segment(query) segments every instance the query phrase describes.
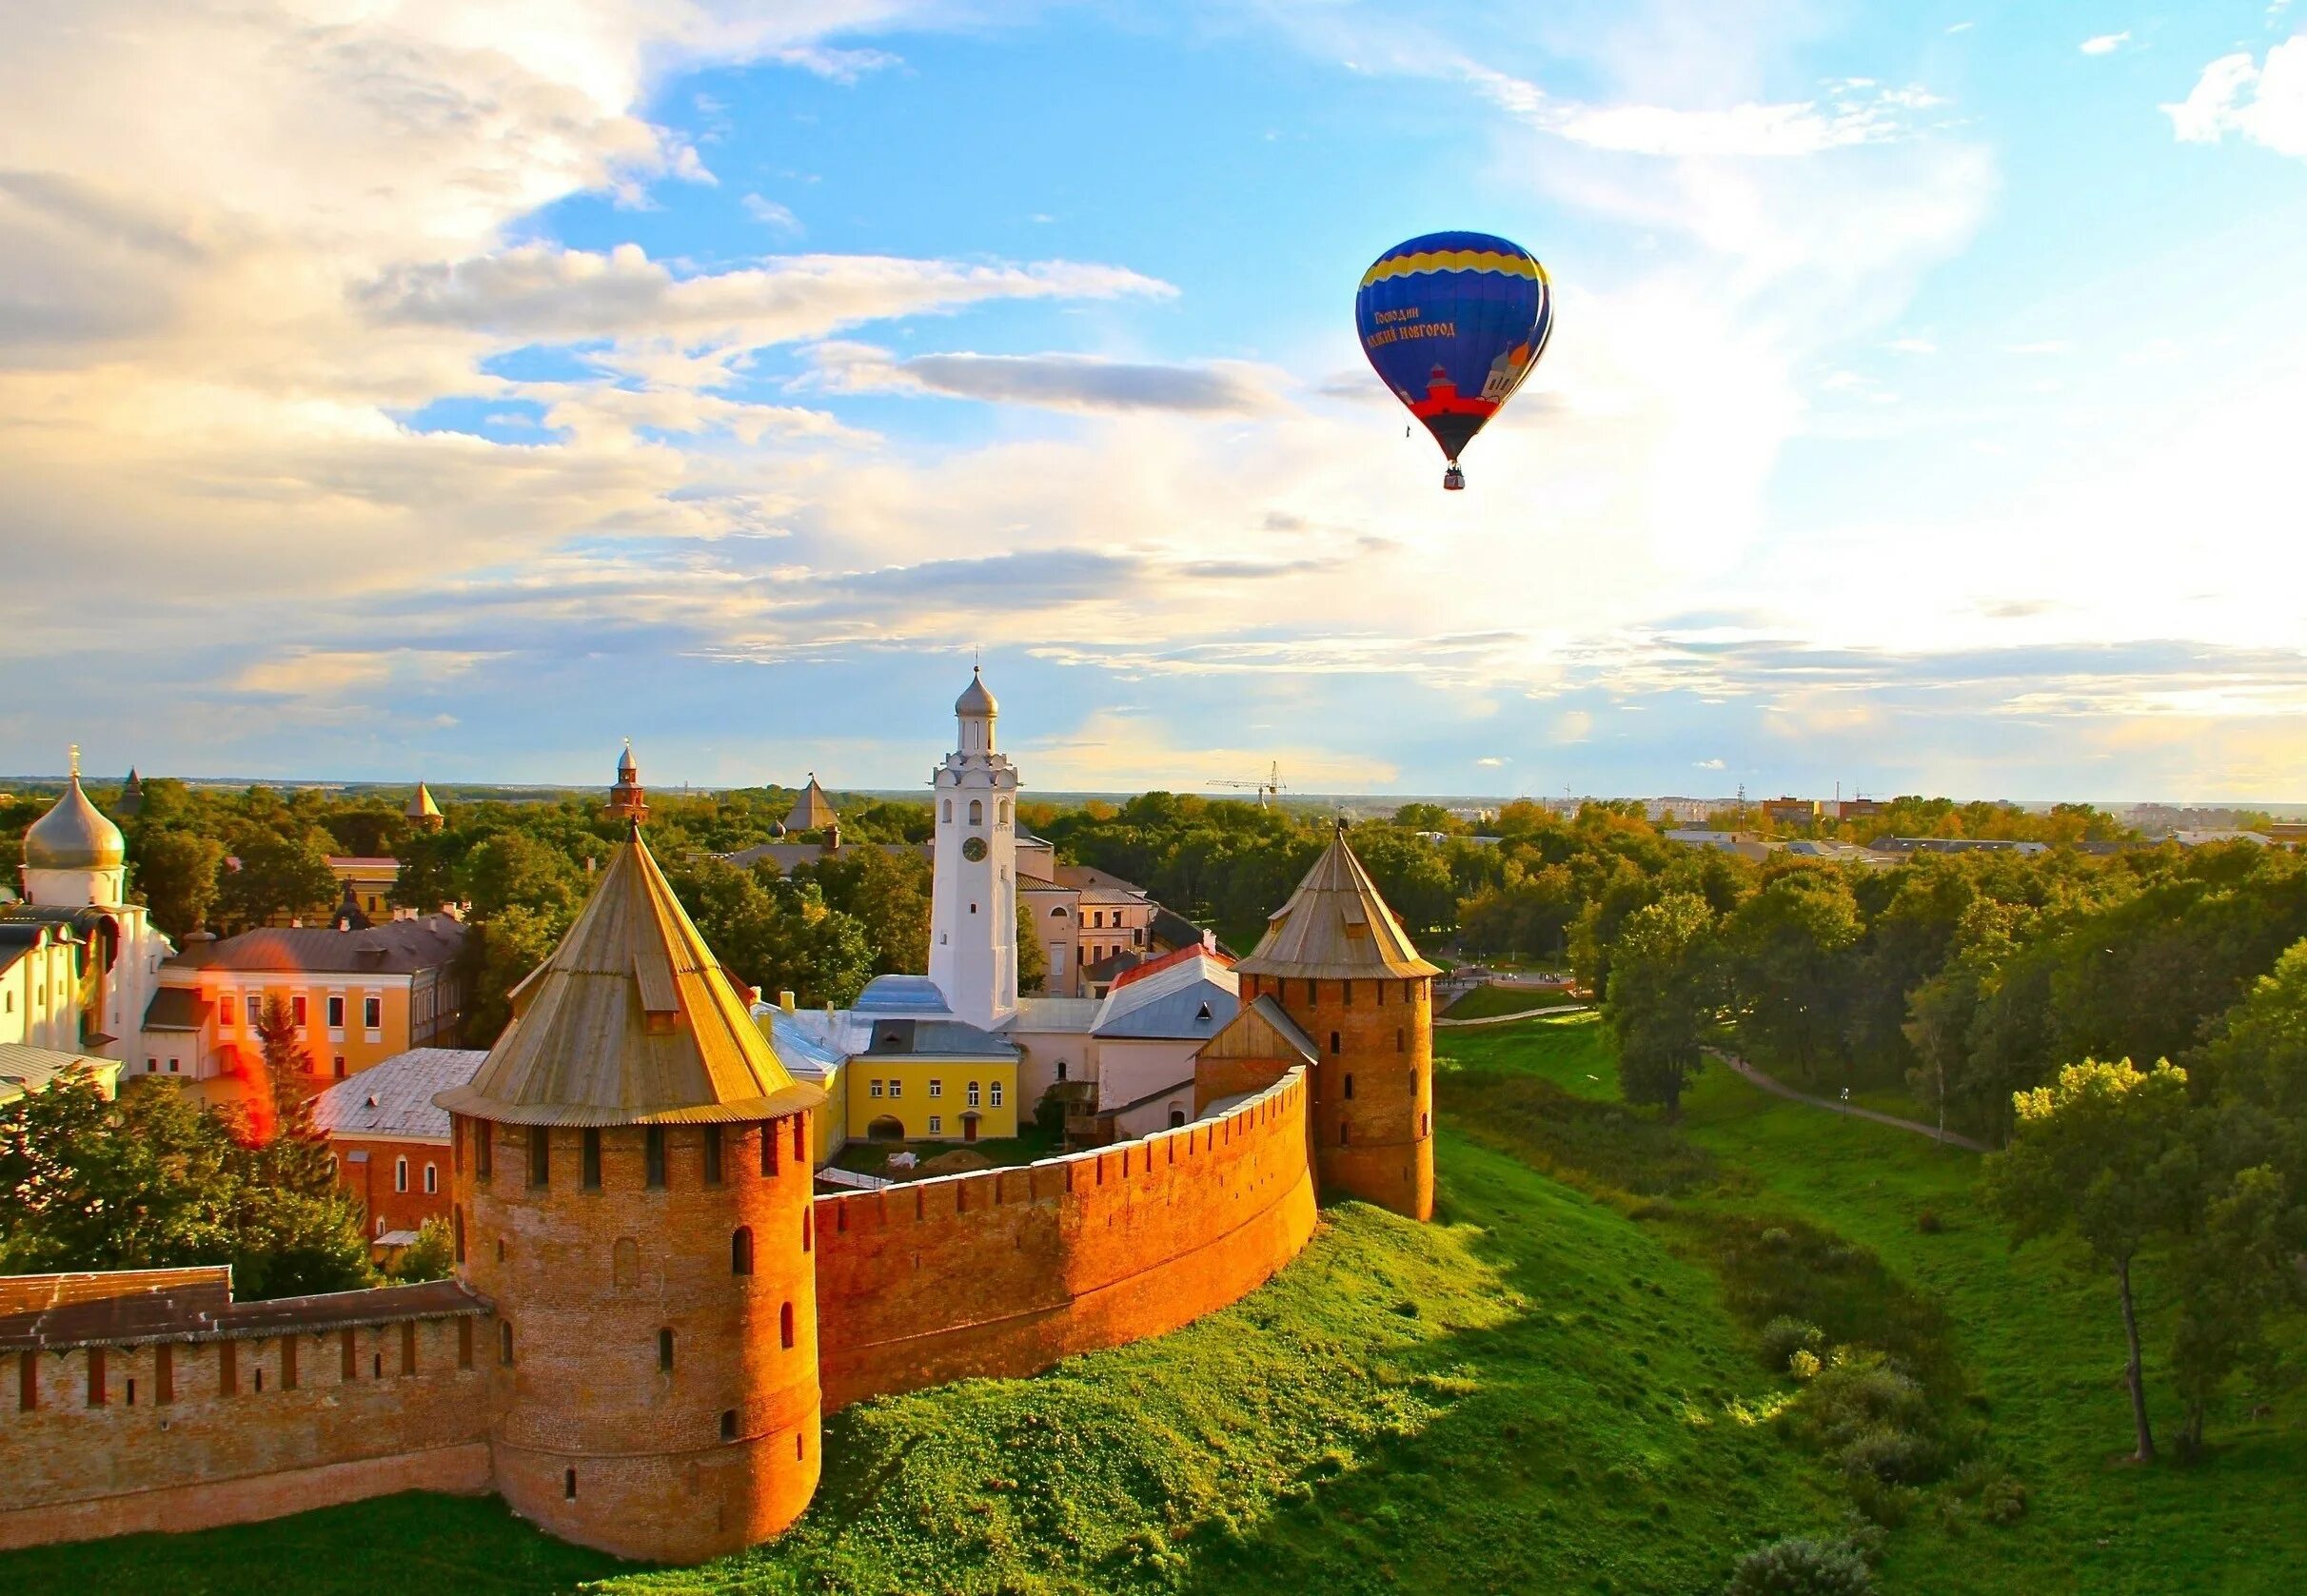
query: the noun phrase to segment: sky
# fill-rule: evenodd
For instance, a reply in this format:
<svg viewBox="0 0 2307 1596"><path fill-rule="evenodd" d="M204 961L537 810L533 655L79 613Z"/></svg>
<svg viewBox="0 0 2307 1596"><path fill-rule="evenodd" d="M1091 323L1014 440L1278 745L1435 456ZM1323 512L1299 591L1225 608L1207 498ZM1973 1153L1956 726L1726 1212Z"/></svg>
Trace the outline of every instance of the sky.
<svg viewBox="0 0 2307 1596"><path fill-rule="evenodd" d="M951 702L979 658L1028 787L1191 790L1279 769L1297 791L1491 795L1927 792L1981 797L2307 799L2307 8L2264 0L2017 5L1056 0L12 0L0 96L0 770L55 773L75 741L89 771L373 780L605 782L626 737L654 783L912 786L952 742ZM1449 227L1503 233L1546 261L1558 300L1545 362L1467 455L1468 492L1441 493L1439 457L1361 360L1351 311L1361 270L1398 240Z"/></svg>

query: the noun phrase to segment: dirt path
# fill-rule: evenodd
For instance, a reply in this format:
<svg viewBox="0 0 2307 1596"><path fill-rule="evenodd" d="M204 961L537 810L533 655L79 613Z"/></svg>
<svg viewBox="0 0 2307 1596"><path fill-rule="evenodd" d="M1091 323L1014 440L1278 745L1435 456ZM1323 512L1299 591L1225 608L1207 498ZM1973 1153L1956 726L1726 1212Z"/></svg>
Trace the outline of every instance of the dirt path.
<svg viewBox="0 0 2307 1596"><path fill-rule="evenodd" d="M1990 1151L1984 1144L1952 1131L1942 1133L1936 1127L1859 1106L1804 1094L1782 1082L1737 1056L1718 1050L1708 1050L1712 1054L1748 1081L1765 1091L1784 1098L1896 1128L1978 1153Z"/></svg>
<svg viewBox="0 0 2307 1596"><path fill-rule="evenodd" d="M1590 1012L1593 1006L1589 1004L1573 1004L1534 1009L1502 1015L1463 1018L1437 1017L1431 1023L1437 1028L1450 1028L1492 1026L1537 1018Z"/></svg>

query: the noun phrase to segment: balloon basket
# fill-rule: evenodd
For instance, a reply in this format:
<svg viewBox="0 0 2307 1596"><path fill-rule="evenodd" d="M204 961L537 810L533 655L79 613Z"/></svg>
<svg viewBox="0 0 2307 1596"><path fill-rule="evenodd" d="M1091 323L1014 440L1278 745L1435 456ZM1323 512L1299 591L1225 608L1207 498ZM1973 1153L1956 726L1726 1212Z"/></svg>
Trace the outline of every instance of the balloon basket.
<svg viewBox="0 0 2307 1596"><path fill-rule="evenodd" d="M1442 486L1448 491L1463 491L1466 485L1464 473L1458 465L1452 464L1446 468Z"/></svg>

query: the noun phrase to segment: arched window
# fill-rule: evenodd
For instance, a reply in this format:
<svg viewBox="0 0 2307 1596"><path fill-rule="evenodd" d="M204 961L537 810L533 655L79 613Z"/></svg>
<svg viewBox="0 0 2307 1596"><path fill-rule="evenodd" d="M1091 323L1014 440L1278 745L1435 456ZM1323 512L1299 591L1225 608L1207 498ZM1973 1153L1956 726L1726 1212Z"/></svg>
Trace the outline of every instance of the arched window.
<svg viewBox="0 0 2307 1596"><path fill-rule="evenodd" d="M754 1271L754 1253L753 1235L750 1227L739 1227L733 1232L731 1244L731 1267L733 1275L751 1275Z"/></svg>
<svg viewBox="0 0 2307 1596"><path fill-rule="evenodd" d="M404 1155L395 1159L394 1187L396 1192L404 1193L408 1189L408 1160Z"/></svg>
<svg viewBox="0 0 2307 1596"><path fill-rule="evenodd" d="M954 817L952 800L948 798L943 800L942 811L942 821L948 824L952 823Z"/></svg>
<svg viewBox="0 0 2307 1596"><path fill-rule="evenodd" d="M1171 1128L1182 1128L1186 1123L1186 1114L1184 1109L1177 1107L1172 1107L1169 1111L1169 1124Z"/></svg>
<svg viewBox="0 0 2307 1596"><path fill-rule="evenodd" d="M983 820L983 806L981 800L972 798L969 805L969 823L973 826L982 825Z"/></svg>
<svg viewBox="0 0 2307 1596"><path fill-rule="evenodd" d="M1057 1060L1055 1066L1055 1081L1064 1082L1068 1079L1068 1063L1063 1060Z"/></svg>
<svg viewBox="0 0 2307 1596"><path fill-rule="evenodd" d="M502 1365L509 1367L513 1364L513 1330L509 1321L500 1320L500 1361Z"/></svg>
<svg viewBox="0 0 2307 1596"><path fill-rule="evenodd" d="M1011 800L1005 799L1000 800L998 813L999 824L1004 827L1010 826L1012 819Z"/></svg>
<svg viewBox="0 0 2307 1596"><path fill-rule="evenodd" d="M426 1194L438 1194L439 1188L437 1164L429 1162L424 1165L424 1190Z"/></svg>
<svg viewBox="0 0 2307 1596"><path fill-rule="evenodd" d="M790 1350L795 1345L795 1312L793 1304L789 1301L781 1306L779 1319L781 1347Z"/></svg>
<svg viewBox="0 0 2307 1596"><path fill-rule="evenodd" d="M1050 913L1052 918L1069 918L1069 911L1065 905L1060 904L1054 907Z"/></svg>

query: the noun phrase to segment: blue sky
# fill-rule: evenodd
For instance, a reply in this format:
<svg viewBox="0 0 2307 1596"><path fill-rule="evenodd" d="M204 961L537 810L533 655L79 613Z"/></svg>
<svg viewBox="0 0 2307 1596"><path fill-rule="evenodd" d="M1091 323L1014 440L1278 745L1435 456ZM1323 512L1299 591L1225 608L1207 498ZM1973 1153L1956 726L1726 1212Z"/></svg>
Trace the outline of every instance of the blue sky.
<svg viewBox="0 0 2307 1596"><path fill-rule="evenodd" d="M1191 787L1280 764L1301 789L1459 793L1947 791L1967 796L2298 798L2307 783L2297 419L2307 400L2307 37L2287 5L1578 5L717 3L33 0L0 87L0 502L14 574L0 591L0 768L52 771L75 740L92 768L376 779L594 780L630 735L654 780L910 785L948 741L950 699L980 649L1027 781L1047 788ZM1506 233L1546 260L1558 286L1558 332L1540 371L1468 455L1469 492L1441 495L1437 458L1362 365L1350 316L1361 267L1397 239L1449 226Z"/></svg>

